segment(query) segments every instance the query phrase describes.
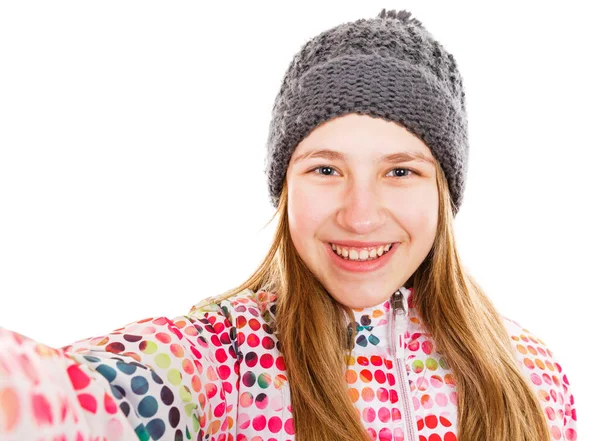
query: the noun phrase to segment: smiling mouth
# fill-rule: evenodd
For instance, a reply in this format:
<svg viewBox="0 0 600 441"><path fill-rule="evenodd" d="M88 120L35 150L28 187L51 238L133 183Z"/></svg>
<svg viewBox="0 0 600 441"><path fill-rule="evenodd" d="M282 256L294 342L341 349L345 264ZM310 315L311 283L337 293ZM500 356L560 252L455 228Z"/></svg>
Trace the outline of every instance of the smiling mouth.
<svg viewBox="0 0 600 441"><path fill-rule="evenodd" d="M373 247L369 249L362 249L350 248L350 249L330 243L329 245L335 254L340 258L344 260L360 262L376 260L388 253L398 244L396 243L391 243L387 245L378 247Z"/></svg>

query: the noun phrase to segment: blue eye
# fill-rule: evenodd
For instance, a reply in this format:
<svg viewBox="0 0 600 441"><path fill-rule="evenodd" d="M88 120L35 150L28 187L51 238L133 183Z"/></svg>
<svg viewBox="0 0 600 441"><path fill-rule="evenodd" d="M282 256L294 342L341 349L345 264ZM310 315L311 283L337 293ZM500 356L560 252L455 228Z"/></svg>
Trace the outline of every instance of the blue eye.
<svg viewBox="0 0 600 441"><path fill-rule="evenodd" d="M315 168L310 171L313 172L317 170L324 170L335 171L334 167L328 166L319 166ZM413 174L418 174L417 172L411 169L405 168L395 168L390 171L402 170L407 171ZM331 176L329 171L325 173L316 173L318 174L326 176ZM401 176L393 175L395 176L391 176L397 178L402 178L408 176L405 174Z"/></svg>

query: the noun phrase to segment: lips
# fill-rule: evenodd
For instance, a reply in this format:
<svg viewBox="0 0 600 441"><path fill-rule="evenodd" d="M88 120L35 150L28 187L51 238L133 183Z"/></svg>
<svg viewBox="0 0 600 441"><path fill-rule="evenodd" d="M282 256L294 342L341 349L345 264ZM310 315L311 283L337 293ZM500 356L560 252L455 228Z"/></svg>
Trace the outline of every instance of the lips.
<svg viewBox="0 0 600 441"><path fill-rule="evenodd" d="M322 243L326 248L326 253L330 256L332 261L336 267L344 271L357 273L374 271L383 268L391 259L395 252L399 247L400 243L393 243L388 252L375 259L362 261L358 260L351 260L341 257L334 251L329 243Z"/></svg>

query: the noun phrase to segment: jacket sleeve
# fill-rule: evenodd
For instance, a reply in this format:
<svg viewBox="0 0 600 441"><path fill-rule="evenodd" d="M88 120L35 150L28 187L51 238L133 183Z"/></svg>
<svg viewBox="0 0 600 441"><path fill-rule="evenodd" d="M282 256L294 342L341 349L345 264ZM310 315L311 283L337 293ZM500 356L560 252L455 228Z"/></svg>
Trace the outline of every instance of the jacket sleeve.
<svg viewBox="0 0 600 441"><path fill-rule="evenodd" d="M51 348L12 331L0 328L0 424L0 440L33 439L43 434L45 439L101 440L124 440L225 439L235 420L237 381L237 347L234 328L219 307L209 311L169 319L165 317L149 318L131 323L106 335L81 340L59 349Z"/></svg>
<svg viewBox="0 0 600 441"><path fill-rule="evenodd" d="M573 389L563 368L556 356L543 340L516 322L504 317L506 326L513 344L516 356L524 376L529 382L534 392L540 401L553 440L573 441L577 439L577 415Z"/></svg>

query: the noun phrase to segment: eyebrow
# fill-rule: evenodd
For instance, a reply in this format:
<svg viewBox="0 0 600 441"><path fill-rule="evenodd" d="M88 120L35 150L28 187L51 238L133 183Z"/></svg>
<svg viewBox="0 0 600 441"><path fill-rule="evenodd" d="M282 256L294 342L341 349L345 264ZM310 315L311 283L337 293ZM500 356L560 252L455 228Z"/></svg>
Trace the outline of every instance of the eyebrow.
<svg viewBox="0 0 600 441"><path fill-rule="evenodd" d="M384 156L380 160L381 163L386 162L408 162L413 161L426 162L434 164L434 159L420 152L414 151L408 151L406 152L400 152ZM309 157L316 158L323 158L331 160L337 160L346 161L347 157L344 153L327 149L313 149L298 156L294 159L293 164Z"/></svg>

